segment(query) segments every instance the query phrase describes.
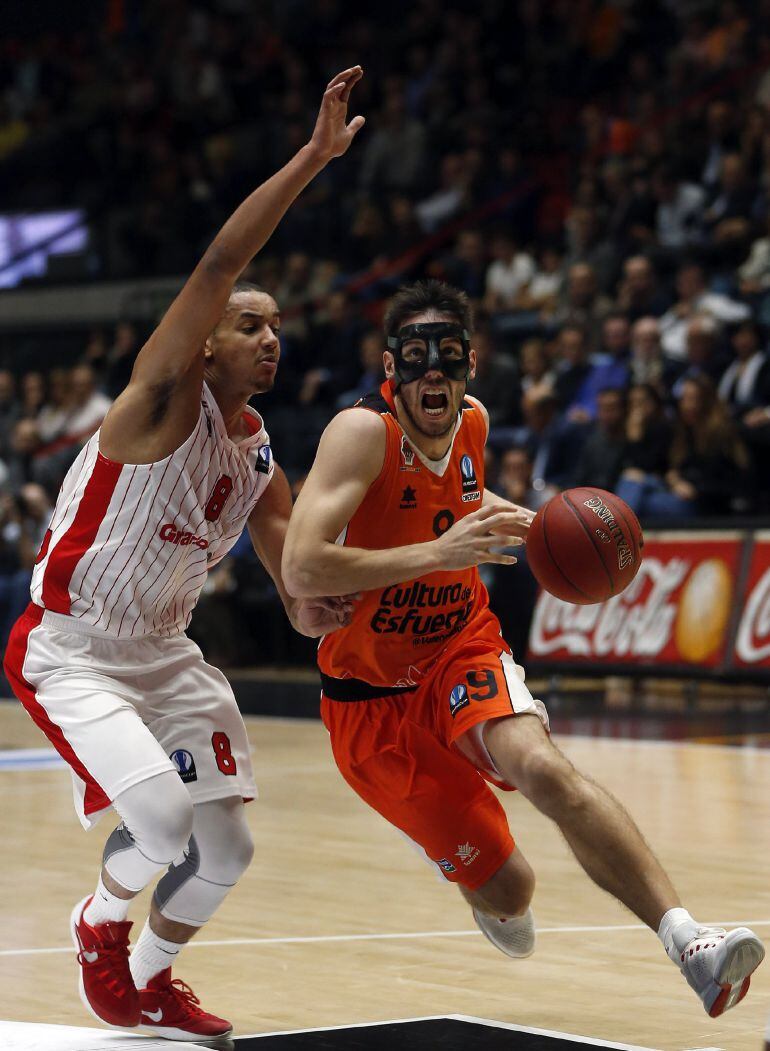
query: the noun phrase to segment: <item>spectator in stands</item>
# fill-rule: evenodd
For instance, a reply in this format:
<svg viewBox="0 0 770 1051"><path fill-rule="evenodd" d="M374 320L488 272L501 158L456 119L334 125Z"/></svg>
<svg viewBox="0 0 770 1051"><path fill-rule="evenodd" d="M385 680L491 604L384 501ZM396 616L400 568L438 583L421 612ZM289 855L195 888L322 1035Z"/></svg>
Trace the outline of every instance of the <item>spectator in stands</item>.
<svg viewBox="0 0 770 1051"><path fill-rule="evenodd" d="M618 287L617 308L625 313L631 323L643 317L660 317L670 305L670 298L660 286L652 262L645 255L635 255L626 259L623 264L623 275Z"/></svg>
<svg viewBox="0 0 770 1051"><path fill-rule="evenodd" d="M607 387L600 390L597 395L596 419L587 433L572 479L572 486L592 486L613 491L620 474L625 455L626 437L625 433L626 399L625 390L620 387Z"/></svg>
<svg viewBox="0 0 770 1051"><path fill-rule="evenodd" d="M739 143L736 127L736 116L734 107L727 99L715 99L709 103L706 113L707 140L699 182L709 190L715 189L718 185L725 157L739 148Z"/></svg>
<svg viewBox="0 0 770 1051"><path fill-rule="evenodd" d="M591 372L591 366L589 360L589 346L585 331L580 325L568 324L561 329L556 342L556 376L554 391L559 408L568 417L578 408L584 413L585 408L580 401L582 391ZM584 414L582 420L587 418Z"/></svg>
<svg viewBox="0 0 770 1051"><path fill-rule="evenodd" d="M530 392L522 397L523 426L514 434L514 444L524 446L532 460L533 488L539 492L549 487L560 489L569 484L580 450L581 434L560 416L557 398L551 393Z"/></svg>
<svg viewBox="0 0 770 1051"><path fill-rule="evenodd" d="M520 250L515 238L508 232L498 232L493 239L491 248L492 260L487 270L484 306L488 312L510 311L518 307L520 294L531 282L535 274L535 264L533 258L526 252Z"/></svg>
<svg viewBox="0 0 770 1051"><path fill-rule="evenodd" d="M444 257L441 264L444 276L449 283L461 288L473 299L479 299L483 297L486 285L487 255L484 236L479 230L468 229L461 232L456 240L452 253Z"/></svg>
<svg viewBox="0 0 770 1051"><path fill-rule="evenodd" d="M0 369L0 459L4 461L8 459L12 431L20 415L20 407L16 397L16 383L12 372L7 369Z"/></svg>
<svg viewBox="0 0 770 1051"><path fill-rule="evenodd" d="M471 183L461 153L451 152L444 156L441 162L441 175L439 187L430 195L416 204L415 213L422 230L426 233L432 233L447 222L464 207L468 205L470 199Z"/></svg>
<svg viewBox="0 0 770 1051"><path fill-rule="evenodd" d="M360 373L355 386L341 395L337 400L336 407L341 409L352 405L369 392L378 390L383 380L383 337L380 329L370 329L363 334L359 349Z"/></svg>
<svg viewBox="0 0 770 1051"><path fill-rule="evenodd" d="M706 375L715 385L725 369L726 361L722 346L723 338L723 328L711 315L695 315L689 322L686 331L686 361L678 364L680 371L672 383L673 376L669 376L671 393L674 399L680 398L685 380Z"/></svg>
<svg viewBox="0 0 770 1051"><path fill-rule="evenodd" d="M119 321L116 327L112 343L107 352L103 383L104 391L108 397L114 400L125 388L129 381L135 360L140 348L140 339L135 325L128 321Z"/></svg>
<svg viewBox="0 0 770 1051"><path fill-rule="evenodd" d="M630 389L628 396L628 411L625 423L625 450L622 467L622 474L615 491L624 499L635 500L637 496L637 489L627 489L627 484L661 486L669 465L669 454L673 433L672 426L667 416L660 389L654 383L636 383Z"/></svg>
<svg viewBox="0 0 770 1051"><path fill-rule="evenodd" d="M746 174L743 158L737 153L727 153L722 157L719 179L704 214L704 228L714 247L712 251L721 264L737 263L743 258L750 239L752 213L756 192Z"/></svg>
<svg viewBox="0 0 770 1051"><path fill-rule="evenodd" d="M604 318L612 309L612 302L610 298L599 291L595 272L588 263L579 263L569 267L565 295L552 321L558 324L568 323L584 327L593 339L597 336Z"/></svg>
<svg viewBox="0 0 770 1051"><path fill-rule="evenodd" d="M489 414L490 429L500 426L510 426L519 422L520 388L515 364L509 356L498 352L494 347L488 328L477 327L472 338L472 345L476 353L477 364L475 378L468 383L468 393L477 398L484 404Z"/></svg>
<svg viewBox="0 0 770 1051"><path fill-rule="evenodd" d="M579 207L573 209L567 220L566 227L568 246L566 262L569 267L580 262L589 265L594 273L597 290L607 294L615 278L616 258L615 250L611 242L603 236L597 208L593 207Z"/></svg>
<svg viewBox="0 0 770 1051"><path fill-rule="evenodd" d="M661 393L667 388L672 378L672 366L677 373L680 369L672 365L670 361L664 357L661 343L659 321L654 317L642 317L634 324L631 331L631 354L629 365L631 382L635 384L653 384Z"/></svg>
<svg viewBox="0 0 770 1051"><path fill-rule="evenodd" d="M731 338L731 344L735 359L724 372L718 386L719 397L729 408L734 418L742 420L759 408L765 417L766 406L770 406L770 362L762 345L763 341L760 327L754 321L745 321L737 326ZM759 416L760 422L765 421Z"/></svg>
<svg viewBox="0 0 770 1051"><path fill-rule="evenodd" d="M706 285L703 267L695 262L687 262L678 269L676 281L678 300L660 319L661 340L665 354L674 359L683 361L686 357L686 339L689 322L697 314L707 314L724 323L738 322L750 317L750 307L723 294L709 291Z"/></svg>
<svg viewBox="0 0 770 1051"><path fill-rule="evenodd" d="M635 482L625 476L618 491L639 516L682 518L728 514L735 510L745 510L747 500L749 461L747 450L730 419L727 409L719 402L714 385L706 376L686 380L679 399L673 437L668 456L668 467L663 482L647 474L644 482Z"/></svg>
<svg viewBox="0 0 770 1051"><path fill-rule="evenodd" d="M308 356L306 364L310 366L304 373L298 395L298 402L304 406L319 404L333 406L340 392L351 388L356 379L359 346L364 325L354 309L347 291L339 290L329 295L326 301L326 309L313 333L312 344L312 357ZM324 364L318 364L318 348L322 348L321 360Z"/></svg>
<svg viewBox="0 0 770 1051"><path fill-rule="evenodd" d="M541 320L547 323L557 310L564 281L562 254L552 245L545 245L537 253L535 270L529 282L519 290L515 304L517 310L535 312L540 315Z"/></svg>
<svg viewBox="0 0 770 1051"><path fill-rule="evenodd" d="M399 84L390 84L382 110L365 147L360 172L360 185L365 192L409 192L418 187L423 179L426 159L426 131L422 124L408 116L404 92Z"/></svg>
<svg viewBox="0 0 770 1051"><path fill-rule="evenodd" d="M523 343L520 351L519 362L520 383L523 392L552 393L556 379L556 374L553 368L543 340L532 338Z"/></svg>
<svg viewBox="0 0 770 1051"><path fill-rule="evenodd" d="M45 380L42 373L38 371L32 371L23 374L21 381L21 396L20 416L25 419L36 419L45 403L46 397L46 389Z"/></svg>
<svg viewBox="0 0 770 1051"><path fill-rule="evenodd" d="M533 463L527 448L520 446L515 446L503 451L497 475L496 491L507 500L536 511L554 495L559 491L556 487L546 485L536 489L533 484Z"/></svg>
<svg viewBox="0 0 770 1051"><path fill-rule="evenodd" d="M741 295L753 298L756 303L758 315L765 325L770 323L770 208L767 209L766 228L764 235L754 240L750 248L748 256L738 269Z"/></svg>
<svg viewBox="0 0 770 1051"><path fill-rule="evenodd" d="M654 173L652 181L652 190L657 203L655 223L658 244L663 248L672 251L680 251L699 244L702 236L701 226L706 194L702 187L696 184L684 181L676 176L671 165L661 164Z"/></svg>

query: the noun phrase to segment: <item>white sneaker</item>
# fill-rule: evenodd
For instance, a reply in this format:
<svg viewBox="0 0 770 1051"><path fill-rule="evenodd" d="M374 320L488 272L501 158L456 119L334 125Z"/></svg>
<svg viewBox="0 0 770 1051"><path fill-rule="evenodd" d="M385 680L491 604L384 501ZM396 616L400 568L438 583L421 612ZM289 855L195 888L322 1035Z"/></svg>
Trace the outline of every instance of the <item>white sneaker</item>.
<svg viewBox="0 0 770 1051"><path fill-rule="evenodd" d="M688 983L700 997L708 1014L716 1018L741 1001L748 991L751 975L763 960L765 951L762 941L749 929L741 926L727 933L723 928L704 927L698 929L697 935L686 945L679 958L680 970Z"/></svg>
<svg viewBox="0 0 770 1051"><path fill-rule="evenodd" d="M473 915L476 923L486 938L503 953L512 958L526 958L534 953L536 938L534 917L530 907L527 912L519 917L500 919L473 909Z"/></svg>

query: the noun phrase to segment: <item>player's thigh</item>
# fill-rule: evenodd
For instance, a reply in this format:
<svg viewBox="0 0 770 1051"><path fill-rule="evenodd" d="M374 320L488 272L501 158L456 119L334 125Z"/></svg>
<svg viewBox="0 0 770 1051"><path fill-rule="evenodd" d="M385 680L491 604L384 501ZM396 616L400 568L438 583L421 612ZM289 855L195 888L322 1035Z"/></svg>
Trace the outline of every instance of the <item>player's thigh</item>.
<svg viewBox="0 0 770 1051"><path fill-rule="evenodd" d="M332 748L341 774L359 796L419 847L446 879L474 889L486 882L508 858L514 846L503 807L471 764L437 737L430 725L423 725L406 713L388 709L388 700L356 705L324 701L324 720L331 734Z"/></svg>
<svg viewBox="0 0 770 1051"><path fill-rule="evenodd" d="M140 716L133 702L133 692L119 677L106 670L109 662L95 660L90 640L39 626L29 633L20 674L14 687L28 712L72 768L75 779L75 793L78 812L84 824L90 824L86 817L103 809L125 790L155 775L173 769L172 764Z"/></svg>
<svg viewBox="0 0 770 1051"><path fill-rule="evenodd" d="M484 776L504 787L509 783L494 764L485 743L484 727L492 721L513 716L534 715L545 730L549 728L548 714L542 702L532 696L524 680L524 671L507 651L499 650L499 638L493 648L474 647L456 652L439 672L434 681L435 708L434 715L438 734L469 759Z"/></svg>
<svg viewBox="0 0 770 1051"><path fill-rule="evenodd" d="M247 732L230 684L220 671L205 662L199 648L183 635L172 639L158 640L163 659L150 669L139 681L145 697L141 710L149 728L173 763L196 803L233 796L250 799L256 794Z"/></svg>

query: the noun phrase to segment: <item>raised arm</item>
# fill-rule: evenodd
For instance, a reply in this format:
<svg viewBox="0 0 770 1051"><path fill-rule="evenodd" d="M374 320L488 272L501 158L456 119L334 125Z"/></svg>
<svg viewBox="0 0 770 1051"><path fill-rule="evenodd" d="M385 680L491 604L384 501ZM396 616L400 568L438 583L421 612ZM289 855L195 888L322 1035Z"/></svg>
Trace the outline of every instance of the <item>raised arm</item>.
<svg viewBox="0 0 770 1051"><path fill-rule="evenodd" d="M348 98L352 89L363 74L358 65L337 75L326 88L312 138L284 167L252 193L224 224L137 358L128 387L117 400L101 428L100 447L106 456L127 461L136 453L146 456L166 447L164 455L178 446L190 432L198 414L204 343L223 314L234 282L256 253L262 248L293 201L330 160L345 153L365 119L359 116L346 124ZM176 401L179 412L169 412ZM154 432L163 432L153 441Z"/></svg>
<svg viewBox="0 0 770 1051"><path fill-rule="evenodd" d="M487 507L464 517L437 540L386 549L370 549L345 546L335 543L382 469L385 455L385 425L379 417L365 409L351 409L340 414L330 423L322 437L313 466L295 506L288 530L282 565L283 580L290 594L297 596L341 595L387 586L436 571L463 568L483 562L512 563L516 559L493 550L520 543L520 516L498 507Z"/></svg>

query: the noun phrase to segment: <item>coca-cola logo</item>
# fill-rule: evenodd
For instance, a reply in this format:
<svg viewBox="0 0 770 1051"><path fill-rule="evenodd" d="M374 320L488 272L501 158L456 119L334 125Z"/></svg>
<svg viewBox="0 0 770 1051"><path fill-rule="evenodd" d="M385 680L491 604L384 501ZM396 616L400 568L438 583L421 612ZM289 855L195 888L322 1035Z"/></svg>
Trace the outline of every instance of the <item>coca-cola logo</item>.
<svg viewBox="0 0 770 1051"><path fill-rule="evenodd" d="M564 602L545 592L541 593L536 606L530 634L530 650L533 656L545 656L561 651L571 656L586 658L594 657L607 659L652 658L659 655L671 640L678 607L673 597L693 567L690 560L678 557L663 560L651 555L644 560L635 579L623 593L602 604L579 606Z"/></svg>
<svg viewBox="0 0 770 1051"><path fill-rule="evenodd" d="M760 578L751 592L746 603L737 634L735 648L738 659L747 664L756 664L770 659L770 568L768 568Z"/></svg>

